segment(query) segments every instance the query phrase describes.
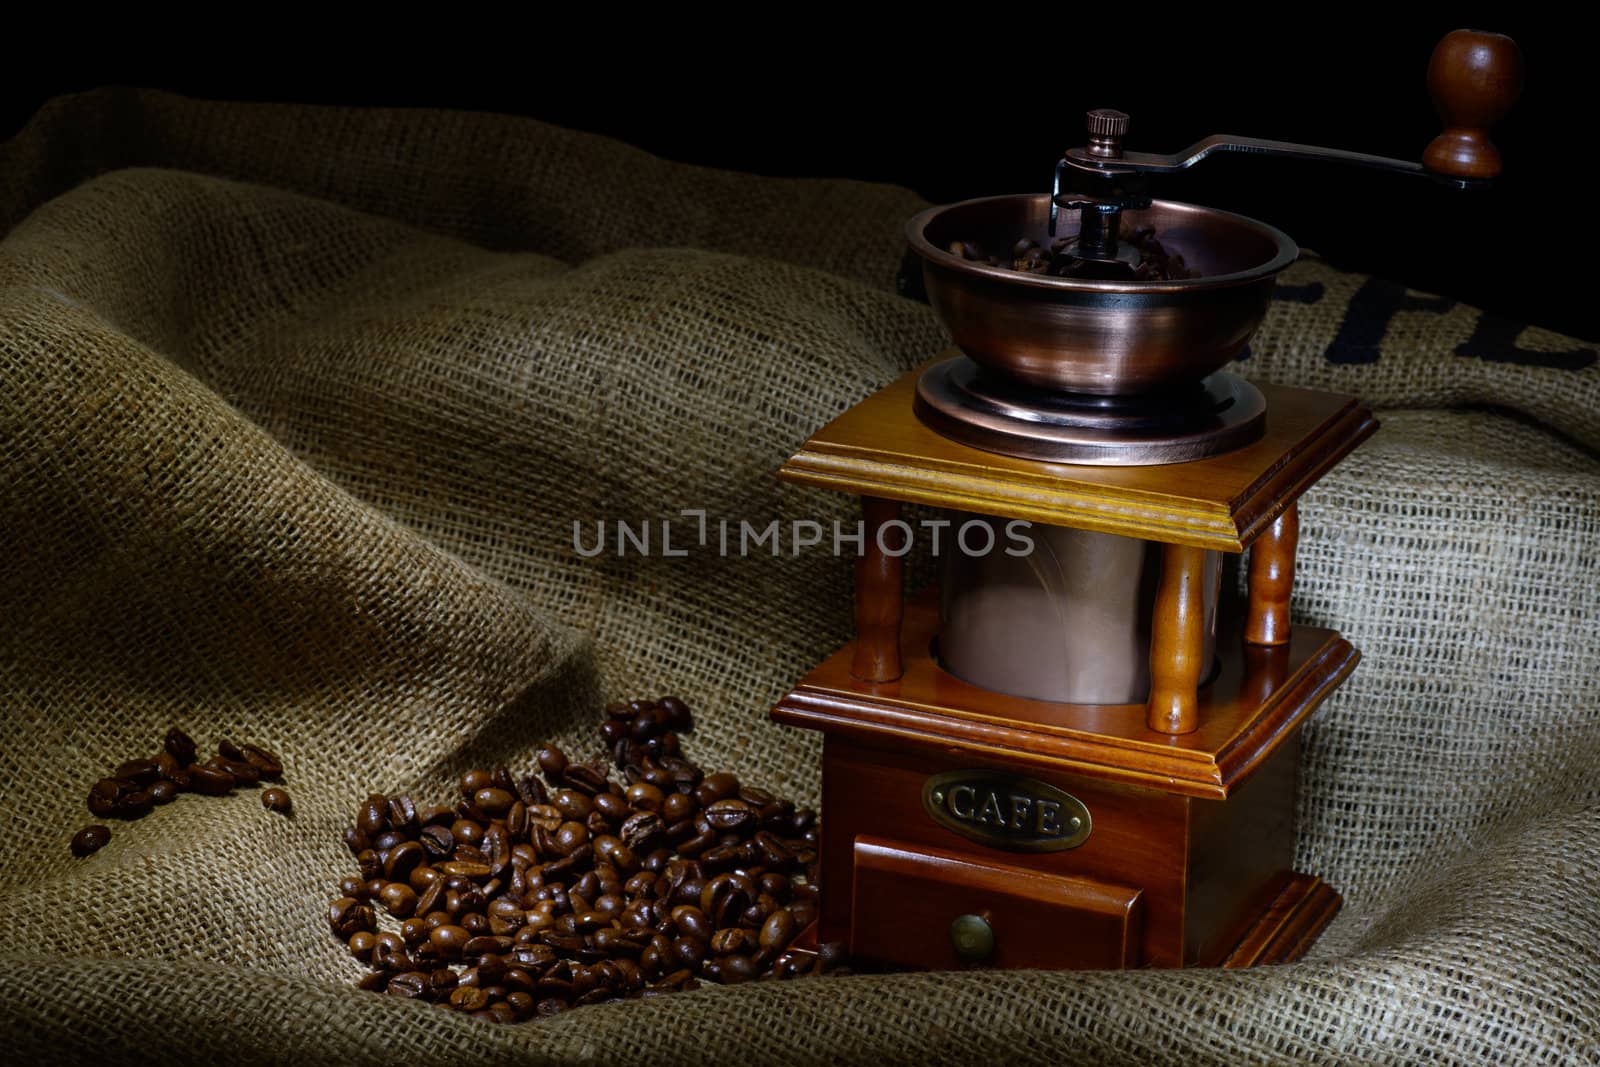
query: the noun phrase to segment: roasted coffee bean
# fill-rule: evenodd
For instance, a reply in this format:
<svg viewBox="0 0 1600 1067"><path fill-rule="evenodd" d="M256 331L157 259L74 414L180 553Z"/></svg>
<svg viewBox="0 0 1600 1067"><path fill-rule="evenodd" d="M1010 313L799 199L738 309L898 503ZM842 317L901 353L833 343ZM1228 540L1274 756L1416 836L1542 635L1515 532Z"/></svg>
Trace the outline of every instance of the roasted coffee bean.
<svg viewBox="0 0 1600 1067"><path fill-rule="evenodd" d="M128 760L119 765L113 773L111 777L133 781L141 786L147 786L157 780L160 776L160 767L154 760L146 759Z"/></svg>
<svg viewBox="0 0 1600 1067"><path fill-rule="evenodd" d="M608 791L603 791L596 794L593 798L594 813L598 814L611 823L619 823L630 815L632 810L628 801L622 795Z"/></svg>
<svg viewBox="0 0 1600 1067"><path fill-rule="evenodd" d="M681 969L668 974L653 984L650 988L660 990L686 991L694 988L693 971L686 969Z"/></svg>
<svg viewBox="0 0 1600 1067"><path fill-rule="evenodd" d="M358 811L355 824L358 829L372 839L388 828L388 805L387 798L379 794L372 794L365 800Z"/></svg>
<svg viewBox="0 0 1600 1067"><path fill-rule="evenodd" d="M138 789L121 796L112 814L116 817L126 819L134 819L139 818L148 813L154 805L154 801L148 790Z"/></svg>
<svg viewBox="0 0 1600 1067"><path fill-rule="evenodd" d="M493 823L487 830L481 842L492 872L498 876L507 872L511 861L511 847L508 833L501 823Z"/></svg>
<svg viewBox="0 0 1600 1067"><path fill-rule="evenodd" d="M415 841L404 841L389 850L384 860L383 869L384 876L391 881L405 881L409 879L410 873L420 865L427 862L427 853L423 846Z"/></svg>
<svg viewBox="0 0 1600 1067"><path fill-rule="evenodd" d="M473 804L490 819L502 818L510 808L516 799L512 793L501 788L488 787L478 790L473 797Z"/></svg>
<svg viewBox="0 0 1600 1067"><path fill-rule="evenodd" d="M759 945L761 949L770 952L777 952L786 948L795 935L795 927L794 916L790 911L780 908L770 914L761 928L759 936Z"/></svg>
<svg viewBox="0 0 1600 1067"><path fill-rule="evenodd" d="M674 954L682 967L697 969L705 962L707 955L707 947L706 942L698 938L689 936L682 936L673 941Z"/></svg>
<svg viewBox="0 0 1600 1067"><path fill-rule="evenodd" d="M409 948L415 949L427 940L430 930L425 920L419 917L414 912L413 917L407 919L402 922L400 931L402 939Z"/></svg>
<svg viewBox="0 0 1600 1067"><path fill-rule="evenodd" d="M631 816L622 823L617 835L626 846L637 853L649 849L656 838L663 830L663 823L660 816L651 811L640 811Z"/></svg>
<svg viewBox="0 0 1600 1067"><path fill-rule="evenodd" d="M695 789L695 798L703 808L719 800L736 796L739 790L739 781L735 775L723 772L705 777Z"/></svg>
<svg viewBox="0 0 1600 1067"><path fill-rule="evenodd" d="M664 791L675 786L675 779L673 773L647 757L641 761L641 772L639 776L644 782L656 786Z"/></svg>
<svg viewBox="0 0 1600 1067"><path fill-rule="evenodd" d="M406 835L392 830L385 830L372 838L372 848L386 858L389 851L407 840Z"/></svg>
<svg viewBox="0 0 1600 1067"><path fill-rule="evenodd" d="M687 704L676 696L667 696L660 699L658 703L665 715L665 723L672 730L680 733L691 731L693 727L692 714Z"/></svg>
<svg viewBox="0 0 1600 1067"><path fill-rule="evenodd" d="M453 860L438 864L439 869L449 875L465 878L476 879L487 878L491 873L491 869L488 864L466 861L457 861Z"/></svg>
<svg viewBox="0 0 1600 1067"><path fill-rule="evenodd" d="M583 824L575 821L570 821L562 824L555 835L554 844L556 849L563 855L569 855L578 847L588 841L588 830Z"/></svg>
<svg viewBox="0 0 1600 1067"><path fill-rule="evenodd" d="M719 961L722 981L728 984L735 984L750 980L756 977L758 972L754 962L750 956L742 954L732 954L722 957Z"/></svg>
<svg viewBox="0 0 1600 1067"><path fill-rule="evenodd" d="M708 940L712 935L714 928L705 914L697 905L680 905L672 909L671 916L673 923L680 934L694 937L701 940Z"/></svg>
<svg viewBox="0 0 1600 1067"><path fill-rule="evenodd" d="M354 934L360 931L372 932L376 927L375 915L371 907L350 897L343 897L329 904L328 920L331 930L342 939L347 941Z"/></svg>
<svg viewBox="0 0 1600 1067"><path fill-rule="evenodd" d="M99 779L92 787L88 796L87 804L91 813L101 817L108 817L116 811L121 797L136 788L133 783L111 778Z"/></svg>
<svg viewBox="0 0 1600 1067"><path fill-rule="evenodd" d="M459 787L462 797L469 800L480 790L491 787L493 783L493 776L490 771L479 769L473 769L464 773L459 782Z"/></svg>
<svg viewBox="0 0 1600 1067"><path fill-rule="evenodd" d="M420 826L427 827L442 826L447 829L455 821L456 817L452 808L446 805L433 805L417 810L417 821Z"/></svg>
<svg viewBox="0 0 1600 1067"><path fill-rule="evenodd" d="M382 860L376 851L368 849L360 853L356 857L359 872L364 880L370 881L381 876L382 872Z"/></svg>
<svg viewBox="0 0 1600 1067"><path fill-rule="evenodd" d="M552 804L531 804L528 809L531 837L532 827L539 827L553 833L566 818L561 809Z"/></svg>
<svg viewBox="0 0 1600 1067"><path fill-rule="evenodd" d="M736 928L732 928L717 931L710 939L710 950L718 955L726 955L742 951L746 944L746 931Z"/></svg>
<svg viewBox="0 0 1600 1067"><path fill-rule="evenodd" d="M423 828L417 839L431 858L437 860L451 856L456 846L455 837L448 826L430 825Z"/></svg>
<svg viewBox="0 0 1600 1067"><path fill-rule="evenodd" d="M259 768L245 761L228 759L219 756L209 759L204 766L225 772L232 776L238 785L247 786L252 786L259 783L261 775Z"/></svg>
<svg viewBox="0 0 1600 1067"><path fill-rule="evenodd" d="M178 784L170 780L163 779L155 782L146 790L153 804L162 805L169 803L175 799L180 791Z"/></svg>
<svg viewBox="0 0 1600 1067"><path fill-rule="evenodd" d="M544 783L536 775L527 775L518 780L518 791L520 798L529 805L546 803L548 794Z"/></svg>
<svg viewBox="0 0 1600 1067"><path fill-rule="evenodd" d="M697 766L678 755L662 755L659 766L669 775L672 788L680 792L691 792L703 779L703 774Z"/></svg>
<svg viewBox="0 0 1600 1067"><path fill-rule="evenodd" d="M429 941L444 959L458 958L463 948L471 939L469 932L462 927L450 923L433 928L429 936Z"/></svg>
<svg viewBox="0 0 1600 1067"><path fill-rule="evenodd" d="M795 862L795 853L786 846L778 836L770 831L763 830L757 832L754 837L754 843L761 851L763 862L770 867L783 868L790 866Z"/></svg>
<svg viewBox="0 0 1600 1067"><path fill-rule="evenodd" d="M481 989L476 987L458 987L449 994L450 1007L463 1011L477 1011L488 1007L490 997Z"/></svg>
<svg viewBox="0 0 1600 1067"><path fill-rule="evenodd" d="M489 935L480 935L469 939L461 948L462 956L470 958L476 958L491 954L499 955L509 952L513 946L513 939L509 937Z"/></svg>
<svg viewBox="0 0 1600 1067"><path fill-rule="evenodd" d="M430 997L432 992L429 976L423 972L409 971L393 975L385 989L385 994L400 996L412 999L424 999Z"/></svg>
<svg viewBox="0 0 1600 1067"><path fill-rule="evenodd" d="M513 803L506 816L506 829L512 842L516 841L525 837L528 825L527 805L523 800L518 800Z"/></svg>
<svg viewBox="0 0 1600 1067"><path fill-rule="evenodd" d="M363 852L370 849L370 842L366 835L354 827L350 827L343 831L343 839L347 847L352 854L358 856Z"/></svg>
<svg viewBox="0 0 1600 1067"><path fill-rule="evenodd" d="M640 713L633 721L629 733L630 738L637 743L646 742L656 737L663 728L652 708Z"/></svg>
<svg viewBox="0 0 1600 1067"><path fill-rule="evenodd" d="M551 796L551 804L568 820L584 820L594 810L593 801L590 795L574 789L562 789Z"/></svg>
<svg viewBox="0 0 1600 1067"><path fill-rule="evenodd" d="M269 750L254 744L240 745L241 758L257 767L262 777L275 779L283 773L283 764L281 758Z"/></svg>
<svg viewBox="0 0 1600 1067"><path fill-rule="evenodd" d="M417 827L417 811L411 798L406 795L398 795L390 798L388 804L388 819L390 828L410 836L415 834Z"/></svg>
<svg viewBox="0 0 1600 1067"><path fill-rule="evenodd" d="M584 764L568 764L561 777L564 783L570 787L591 796L606 789L608 784L606 777L603 773L591 766Z"/></svg>
<svg viewBox="0 0 1600 1067"><path fill-rule="evenodd" d="M364 962L370 959L371 954L376 942L375 934L365 930L361 930L354 933L349 937L347 942L350 953L355 958Z"/></svg>
<svg viewBox="0 0 1600 1067"><path fill-rule="evenodd" d="M698 803L691 795L673 792L664 796L660 809L661 818L668 824L674 824L693 817L698 811Z"/></svg>
<svg viewBox="0 0 1600 1067"><path fill-rule="evenodd" d="M701 859L708 871L714 874L730 870L740 863L745 853L739 843L728 843L715 846L702 853Z"/></svg>
<svg viewBox="0 0 1600 1067"><path fill-rule="evenodd" d="M438 910L441 906L447 892L446 879L442 877L438 877L423 891L418 900L415 913L425 916Z"/></svg>
<svg viewBox="0 0 1600 1067"><path fill-rule="evenodd" d="M370 961L371 965L378 969L394 972L408 971L413 969L413 962L407 951L402 938L397 934L389 932L376 933Z"/></svg>
<svg viewBox="0 0 1600 1067"><path fill-rule="evenodd" d="M278 788L269 788L261 793L261 800L264 807L270 811L286 814L290 812L292 805L291 797L285 790Z"/></svg>
<svg viewBox="0 0 1600 1067"><path fill-rule="evenodd" d="M165 751L171 754L178 762L180 766L187 766L195 761L197 749L194 741L178 727L172 727L166 735L163 744Z"/></svg>
<svg viewBox="0 0 1600 1067"><path fill-rule="evenodd" d="M631 807L641 811L659 811L664 799L662 791L657 787L641 781L633 784L628 787L625 794L627 802Z"/></svg>
<svg viewBox="0 0 1600 1067"><path fill-rule="evenodd" d="M712 831L707 831L702 833L694 834L686 839L677 843L677 850L681 855L693 857L699 855L718 843L718 835ZM692 825L686 822L678 825L687 826L693 829Z"/></svg>
<svg viewBox="0 0 1600 1067"><path fill-rule="evenodd" d="M375 992L382 992L389 981L390 975L382 971L374 971L360 978L356 985L359 990Z"/></svg>
<svg viewBox="0 0 1600 1067"><path fill-rule="evenodd" d="M103 825L95 824L83 828L73 836L70 845L73 855L80 858L87 856L97 851L110 841L111 835L109 828Z"/></svg>
<svg viewBox="0 0 1600 1067"><path fill-rule="evenodd" d="M435 999L447 998L452 991L458 986L457 973L448 967L444 967L432 971L429 975L429 984L431 993Z"/></svg>
<svg viewBox="0 0 1600 1067"><path fill-rule="evenodd" d="M418 903L418 897L414 890L407 884L391 881L384 885L377 898L388 912L398 918L405 919L414 914Z"/></svg>
<svg viewBox="0 0 1600 1067"><path fill-rule="evenodd" d="M207 765L195 765L188 768L191 779L191 787L194 792L209 796L217 796L226 795L235 787L236 781L230 773Z"/></svg>
<svg viewBox="0 0 1600 1067"><path fill-rule="evenodd" d="M463 818L455 821L451 828L455 840L458 845L474 845L482 838L483 828L478 823L472 820Z"/></svg>

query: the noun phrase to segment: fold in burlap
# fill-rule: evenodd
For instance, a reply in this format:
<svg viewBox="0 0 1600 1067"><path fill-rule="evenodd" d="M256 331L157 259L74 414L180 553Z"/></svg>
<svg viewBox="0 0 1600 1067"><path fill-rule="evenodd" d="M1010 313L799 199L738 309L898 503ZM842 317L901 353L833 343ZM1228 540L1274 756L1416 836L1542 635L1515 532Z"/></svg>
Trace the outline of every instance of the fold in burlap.
<svg viewBox="0 0 1600 1067"><path fill-rule="evenodd" d="M1346 632L1366 659L1308 726L1297 862L1342 890L1347 906L1304 964L1246 972L1022 973L860 977L738 987L582 1010L536 1025L500 1027L348 988L362 971L327 934L323 907L350 862L337 835L369 788L443 798L463 766L521 762L549 735L586 748L601 698L679 692L701 711L690 754L776 790L816 798L817 739L767 723L764 710L813 661L847 636L848 562L826 555L583 558L572 549L573 520L664 518L694 507L731 519L845 518L850 501L778 486L771 472L808 431L942 346L930 311L894 294L902 221L922 205L906 190L848 182L763 180L667 163L615 143L522 120L477 115L200 104L157 94L109 91L56 101L0 153L0 457L0 817L9 831L0 862L4 1046L42 1062L169 1058L236 1063L687 1062L1594 1062L1600 1037L1600 462L1600 375L1580 344L1538 331L1491 330L1474 312L1305 261L1289 272L1244 373L1360 394L1384 407L1384 429L1305 499L1296 616ZM90 781L122 759L148 751L174 722L202 739L261 740L284 755L297 814L269 816L253 796L178 799L81 861L67 854Z"/></svg>

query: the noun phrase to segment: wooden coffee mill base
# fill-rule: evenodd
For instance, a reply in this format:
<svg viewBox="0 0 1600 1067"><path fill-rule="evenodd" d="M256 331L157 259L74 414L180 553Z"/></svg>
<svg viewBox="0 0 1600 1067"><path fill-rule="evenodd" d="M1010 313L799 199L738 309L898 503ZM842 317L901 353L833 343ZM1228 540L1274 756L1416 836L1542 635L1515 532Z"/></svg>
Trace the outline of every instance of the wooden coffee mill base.
<svg viewBox="0 0 1600 1067"><path fill-rule="evenodd" d="M941 437L913 413L918 369L857 405L813 436L779 471L782 479L861 495L867 535L855 582L856 639L811 671L772 711L773 720L824 732L821 942L843 941L853 960L870 965L939 969L965 967L1097 968L1235 966L1291 961L1304 952L1339 908L1339 895L1315 877L1291 870L1301 725L1354 668L1359 655L1338 633L1288 624L1300 495L1377 428L1369 412L1350 397L1264 385L1268 423L1261 441L1210 459L1141 467L1071 465L1007 457ZM1162 563L1149 627L1150 698L1127 705L1066 704L1014 696L966 682L940 665L938 590L904 604L902 560L889 552L904 502L1158 542ZM1214 663L1207 657L1202 578L1207 552L1250 552L1247 616L1217 623Z"/></svg>

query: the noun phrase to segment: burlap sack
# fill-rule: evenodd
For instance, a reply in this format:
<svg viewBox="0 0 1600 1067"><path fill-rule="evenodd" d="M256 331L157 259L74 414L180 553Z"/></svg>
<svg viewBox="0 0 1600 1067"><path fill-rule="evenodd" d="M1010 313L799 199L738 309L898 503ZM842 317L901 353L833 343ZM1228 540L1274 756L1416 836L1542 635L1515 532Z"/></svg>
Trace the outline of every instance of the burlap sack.
<svg viewBox="0 0 1600 1067"><path fill-rule="evenodd" d="M1600 580L1600 373L1585 346L1331 269L1310 258L1289 271L1245 373L1362 394L1383 407L1384 429L1305 500L1296 616L1343 630L1367 658L1308 728L1297 862L1343 890L1347 906L1305 963L1245 972L1024 973L859 977L737 987L574 1012L537 1025L500 1027L349 988L361 970L327 934L322 914L335 879L351 868L337 834L369 788L442 798L465 765L524 762L544 737L587 738L601 698L678 691L702 711L691 753L779 791L817 796L816 738L768 724L763 712L802 670L847 636L848 563L826 555L583 558L572 549L573 520L664 518L693 507L730 520L845 516L848 501L779 487L771 471L811 429L942 345L930 311L894 293L902 221L921 205L908 191L840 181L768 181L666 163L608 141L520 120L475 115L201 104L157 94L110 91L56 101L0 153L0 539L0 826L0 985L5 1045L16 1061L435 1062L1579 1063L1600 1059L1600 639L1595 590ZM295 817L265 814L255 797L179 798L83 861L67 854L91 780L177 723L202 738L260 739L284 754Z"/></svg>

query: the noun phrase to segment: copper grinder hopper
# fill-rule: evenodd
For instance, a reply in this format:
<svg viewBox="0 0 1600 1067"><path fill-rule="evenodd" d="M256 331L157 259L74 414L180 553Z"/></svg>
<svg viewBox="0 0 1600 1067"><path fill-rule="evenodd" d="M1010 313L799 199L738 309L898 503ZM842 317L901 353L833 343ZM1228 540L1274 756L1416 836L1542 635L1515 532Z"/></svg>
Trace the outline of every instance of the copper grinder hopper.
<svg viewBox="0 0 1600 1067"><path fill-rule="evenodd" d="M1243 350L1268 308L1276 275L1295 260L1299 250L1287 236L1270 226L1232 213L1164 200L1120 213L1122 228L1152 227L1166 249L1179 253L1198 276L1172 280L1103 280L1030 274L949 252L964 243L1008 253L1020 237L1047 242L1052 197L1040 194L984 198L924 211L906 227L910 247L922 257L924 279L930 302L965 356L931 367L918 387L918 415L942 434L983 449L1055 462L1129 466L1181 462L1239 448L1261 437L1265 408L1259 392L1242 380L1219 370ZM1078 240L1081 222L1072 218L1059 231L1067 240Z"/></svg>

